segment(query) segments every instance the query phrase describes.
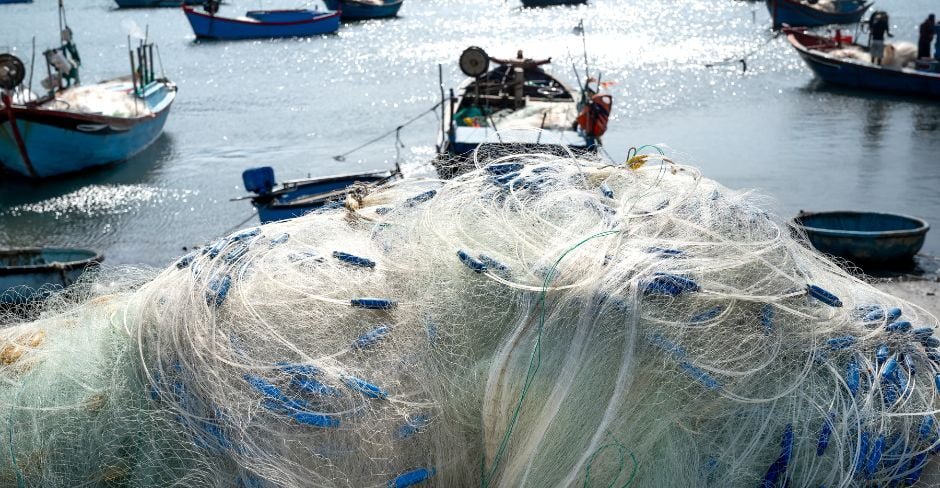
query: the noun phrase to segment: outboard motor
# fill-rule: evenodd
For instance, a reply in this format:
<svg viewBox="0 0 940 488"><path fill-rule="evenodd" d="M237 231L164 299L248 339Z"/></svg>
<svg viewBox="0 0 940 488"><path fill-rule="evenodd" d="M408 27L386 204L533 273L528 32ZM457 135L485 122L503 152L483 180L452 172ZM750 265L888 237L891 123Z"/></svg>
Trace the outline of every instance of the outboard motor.
<svg viewBox="0 0 940 488"><path fill-rule="evenodd" d="M253 168L248 169L243 172L243 182L246 190L261 195L269 194L275 185L275 177L273 168L267 167Z"/></svg>

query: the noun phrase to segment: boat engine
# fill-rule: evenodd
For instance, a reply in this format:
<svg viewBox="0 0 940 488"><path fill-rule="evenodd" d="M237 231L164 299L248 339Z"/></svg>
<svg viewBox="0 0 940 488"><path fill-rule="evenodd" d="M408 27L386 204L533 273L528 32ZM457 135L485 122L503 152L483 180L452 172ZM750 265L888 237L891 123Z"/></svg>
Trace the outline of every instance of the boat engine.
<svg viewBox="0 0 940 488"><path fill-rule="evenodd" d="M8 53L4 53L0 55L0 89L7 90L13 90L22 84L25 78L26 71L23 63L20 59L13 55Z"/></svg>

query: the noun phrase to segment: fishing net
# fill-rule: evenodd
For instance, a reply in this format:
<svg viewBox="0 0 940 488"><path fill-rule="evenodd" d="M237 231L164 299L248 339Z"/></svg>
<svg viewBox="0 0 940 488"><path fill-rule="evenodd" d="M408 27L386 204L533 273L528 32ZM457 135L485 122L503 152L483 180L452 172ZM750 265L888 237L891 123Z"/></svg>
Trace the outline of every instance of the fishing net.
<svg viewBox="0 0 940 488"><path fill-rule="evenodd" d="M242 231L220 239L152 276L140 270L108 271L83 287L79 298L50 304L37 320L4 328L0 360L0 483L4 486L295 486L573 486L898 486L914 483L939 445L936 380L940 341L932 336L934 318L919 308L878 291L800 243L747 193L731 191L658 154L635 156L622 166L578 156L514 154L476 162L480 167L449 181L406 180L374 190L353 192L344 207Z"/></svg>

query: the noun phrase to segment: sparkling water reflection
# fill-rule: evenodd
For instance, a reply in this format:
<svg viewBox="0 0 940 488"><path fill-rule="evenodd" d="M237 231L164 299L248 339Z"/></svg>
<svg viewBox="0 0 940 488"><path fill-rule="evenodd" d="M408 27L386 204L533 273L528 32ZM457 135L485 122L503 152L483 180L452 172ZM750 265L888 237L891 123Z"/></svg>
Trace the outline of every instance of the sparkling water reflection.
<svg viewBox="0 0 940 488"><path fill-rule="evenodd" d="M181 89L163 137L151 148L127 163L74 178L33 185L7 178L0 184L0 245L75 245L101 248L112 262L166 264L186 246L198 244L249 217L249 203L227 201L242 194L240 172L251 166L272 165L282 179L383 168L393 165L396 152L392 137L338 161L332 158L424 111L438 101L437 64L444 64L445 87L462 81L455 59L466 46L479 45L495 56L512 56L517 48L534 57L553 56L553 73L573 83L585 71L580 38L572 31L582 17L585 23L591 70L610 82L615 104L605 143L613 157L622 157L629 146L653 143L668 145L673 154L731 187L760 189L781 218L800 210L865 209L902 212L940 223L940 105L933 101L880 96L821 86L782 38L772 38L764 4L727 0L596 0L585 6L522 10L511 0L408 0L397 19L346 24L337 35L305 39L196 43L179 9L117 11L109 0L69 1L68 17L85 61L83 74L86 82L126 73L128 32L146 27L159 44L163 67ZM0 6L0 43L27 59L33 34L40 49L53 44L56 36L55 1ZM425 175L440 121L428 115L402 132L406 171ZM891 12L897 39L915 40L917 25L933 5L925 0L884 0L878 6ZM222 8L231 12L258 7L259 1L235 0ZM263 1L263 8L297 7L302 0ZM940 255L940 231L929 236L926 251ZM738 60L747 54L746 71Z"/></svg>

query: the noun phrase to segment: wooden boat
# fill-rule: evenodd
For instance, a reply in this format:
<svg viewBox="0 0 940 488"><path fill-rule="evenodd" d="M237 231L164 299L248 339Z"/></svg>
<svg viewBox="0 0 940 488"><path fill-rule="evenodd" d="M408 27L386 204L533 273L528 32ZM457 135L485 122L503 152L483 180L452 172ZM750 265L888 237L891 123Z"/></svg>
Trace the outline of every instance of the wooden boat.
<svg viewBox="0 0 940 488"><path fill-rule="evenodd" d="M522 0L523 7L530 8L553 6L562 5L573 5L586 4L588 0Z"/></svg>
<svg viewBox="0 0 940 488"><path fill-rule="evenodd" d="M403 4L403 0L324 0L327 9L341 12L342 19L347 20L360 20L395 17Z"/></svg>
<svg viewBox="0 0 940 488"><path fill-rule="evenodd" d="M551 60L537 61L521 58L521 50L515 60L500 60L490 57L480 48L470 47L461 56L460 65L464 73L471 77L459 86L456 94L451 90L449 99L442 102L442 122L438 142L438 157L434 163L441 177L450 178L464 170L462 161L470 157L479 146L485 145L488 156L498 154L502 151L524 149L563 154L569 149L575 152L595 152L601 143L600 137L606 128L611 102L610 95L597 94L591 89L576 91L541 68ZM495 61L496 67L489 70L489 61Z"/></svg>
<svg viewBox="0 0 940 488"><path fill-rule="evenodd" d="M886 213L844 211L811 213L802 212L791 221L791 226L805 233L813 247L824 253L846 259L857 264L909 262L922 247L929 228L928 223L918 218Z"/></svg>
<svg viewBox="0 0 940 488"><path fill-rule="evenodd" d="M103 259L102 255L93 251L80 249L44 248L23 248L19 249L0 250L0 305L7 305L32 301L41 299L76 282L86 270L95 268Z"/></svg>
<svg viewBox="0 0 940 488"><path fill-rule="evenodd" d="M844 53L846 48L868 54L867 47L856 44L847 44L797 28L786 28L785 32L788 40L807 64L819 78L828 83L849 87L900 93L930 97L940 97L940 73L903 67L881 66L861 60L840 57L835 54Z"/></svg>
<svg viewBox="0 0 940 488"><path fill-rule="evenodd" d="M322 12L313 10L267 10L247 11L243 17L229 18L216 15L217 5L210 2L205 7L206 11L200 11L190 6L182 6L183 10L197 38L233 40L239 39L292 37L311 36L336 32L340 24L340 13L335 11Z"/></svg>
<svg viewBox="0 0 940 488"><path fill-rule="evenodd" d="M205 3L205 0L115 0L119 8L145 8L168 7L179 7L183 5L200 5Z"/></svg>
<svg viewBox="0 0 940 488"><path fill-rule="evenodd" d="M149 146L161 133L177 90L175 85L164 77L155 77L153 44L142 42L131 55L131 75L91 85L79 85L78 69L81 61L77 49L71 40L71 30L65 27L61 47L44 52L48 77L43 83L49 90L44 96L36 97L23 85L24 71L22 62L8 54L0 62L6 64L8 76L0 78L0 163L6 169L29 178L38 179L70 173L125 160Z"/></svg>
<svg viewBox="0 0 940 488"><path fill-rule="evenodd" d="M859 22L863 15L871 6L874 2L864 2L860 0L833 0L825 2L816 1L812 2L805 0L766 0L767 6L773 21L773 29L779 29L787 25L794 27L798 26L805 27L813 27L838 24L851 24Z"/></svg>
<svg viewBox="0 0 940 488"><path fill-rule="evenodd" d="M246 190L256 194L248 197L258 213L261 223L265 223L295 218L315 210L334 205L341 205L352 186L358 184L381 184L400 177L400 170L371 172L292 180L276 184L273 168L269 167L251 168L242 173Z"/></svg>

